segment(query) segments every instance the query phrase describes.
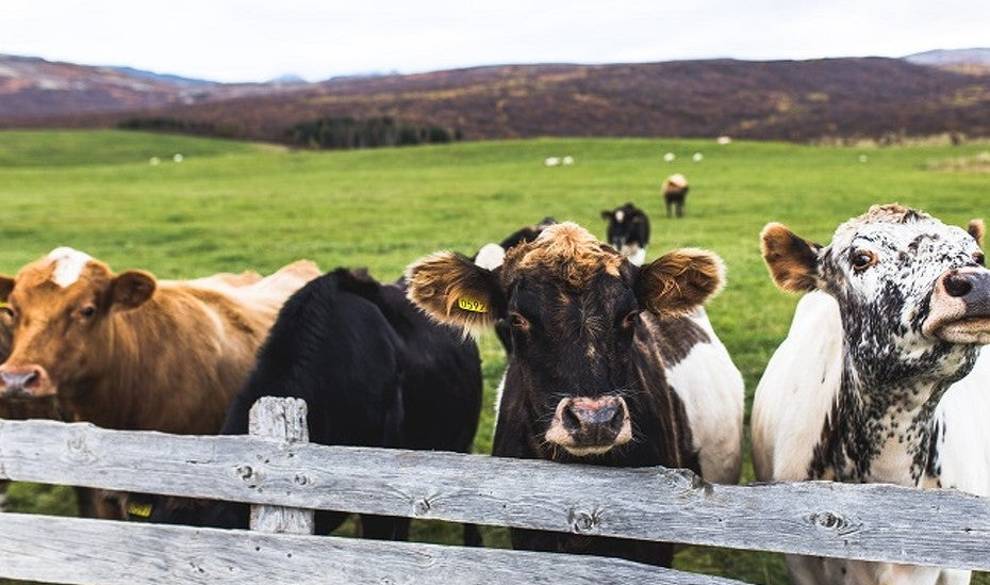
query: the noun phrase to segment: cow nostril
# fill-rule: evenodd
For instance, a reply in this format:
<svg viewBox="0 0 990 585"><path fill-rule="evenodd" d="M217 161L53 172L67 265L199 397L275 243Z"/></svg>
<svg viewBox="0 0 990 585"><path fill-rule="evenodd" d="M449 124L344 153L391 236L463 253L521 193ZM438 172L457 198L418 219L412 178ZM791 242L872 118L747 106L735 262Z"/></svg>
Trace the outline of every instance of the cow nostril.
<svg viewBox="0 0 990 585"><path fill-rule="evenodd" d="M581 421L578 415L574 410L574 404L569 404L563 409L561 419L562 424L565 429L570 432L575 432L581 429Z"/></svg>
<svg viewBox="0 0 990 585"><path fill-rule="evenodd" d="M616 407L614 412L611 418L608 422L608 426L611 430L616 431L620 431L625 421L625 416L622 408Z"/></svg>
<svg viewBox="0 0 990 585"><path fill-rule="evenodd" d="M943 284L946 291L951 297L961 298L967 295L973 290L973 285L970 279L965 275L954 273L946 276L943 280Z"/></svg>

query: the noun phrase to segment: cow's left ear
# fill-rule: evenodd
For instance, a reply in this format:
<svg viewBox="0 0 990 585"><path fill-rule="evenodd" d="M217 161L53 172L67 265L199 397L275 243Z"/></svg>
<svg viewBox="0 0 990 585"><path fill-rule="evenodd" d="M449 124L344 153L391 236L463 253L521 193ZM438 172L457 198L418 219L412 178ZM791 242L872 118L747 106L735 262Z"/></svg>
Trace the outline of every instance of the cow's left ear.
<svg viewBox="0 0 990 585"><path fill-rule="evenodd" d="M157 286L155 278L147 272L136 270L122 272L111 280L111 295L113 307L124 310L137 308L151 298Z"/></svg>
<svg viewBox="0 0 990 585"><path fill-rule="evenodd" d="M417 261L407 269L406 276L408 283L408 298L436 321L462 328L467 333L477 335L505 316L505 302L495 272L477 265L465 256L450 252L439 252Z"/></svg>
<svg viewBox="0 0 990 585"><path fill-rule="evenodd" d="M0 302L7 302L8 298L14 287L15 282L14 278L0 274Z"/></svg>
<svg viewBox="0 0 990 585"><path fill-rule="evenodd" d="M985 227L983 219L973 219L969 222L967 230L970 235L977 241L978 245L982 246L985 232Z"/></svg>
<svg viewBox="0 0 990 585"><path fill-rule="evenodd" d="M669 317L687 314L701 306L722 288L724 281L725 266L720 257L712 252L696 249L680 249L667 254L640 270L637 277L635 290L640 304L658 316Z"/></svg>

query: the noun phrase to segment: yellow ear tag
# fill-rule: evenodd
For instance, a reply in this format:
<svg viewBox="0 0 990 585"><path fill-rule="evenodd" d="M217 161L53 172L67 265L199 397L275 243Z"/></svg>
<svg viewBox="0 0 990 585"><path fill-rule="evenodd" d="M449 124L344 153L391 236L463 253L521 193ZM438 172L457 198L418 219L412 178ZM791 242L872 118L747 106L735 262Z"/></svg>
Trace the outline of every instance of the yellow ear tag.
<svg viewBox="0 0 990 585"><path fill-rule="evenodd" d="M145 503L135 503L133 502L128 504L127 511L128 515L140 518L150 518L153 508L151 504Z"/></svg>
<svg viewBox="0 0 990 585"><path fill-rule="evenodd" d="M463 310L471 312L482 313L488 313L488 308L482 301L468 297L462 297L458 299L458 307Z"/></svg>

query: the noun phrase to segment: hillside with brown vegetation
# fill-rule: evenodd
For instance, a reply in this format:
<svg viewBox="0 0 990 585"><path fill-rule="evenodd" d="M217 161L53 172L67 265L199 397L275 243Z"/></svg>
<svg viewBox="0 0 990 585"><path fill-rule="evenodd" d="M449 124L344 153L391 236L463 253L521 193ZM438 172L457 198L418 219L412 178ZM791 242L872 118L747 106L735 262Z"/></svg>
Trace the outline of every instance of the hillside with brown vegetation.
<svg viewBox="0 0 990 585"><path fill-rule="evenodd" d="M325 118L393 118L405 124L447 128L470 140L542 136L714 136L724 134L747 138L796 140L936 134L951 131L971 136L990 136L990 76L973 76L886 58L847 58L806 61L753 62L730 60L685 61L644 64L585 65L558 64L493 66L418 74L339 79L300 86L274 94L210 99L201 103L143 107L125 114L57 116L42 120L45 125L74 126L111 126L129 118L155 118L202 133L290 143L293 126ZM0 118L0 124L23 125L21 121Z"/></svg>

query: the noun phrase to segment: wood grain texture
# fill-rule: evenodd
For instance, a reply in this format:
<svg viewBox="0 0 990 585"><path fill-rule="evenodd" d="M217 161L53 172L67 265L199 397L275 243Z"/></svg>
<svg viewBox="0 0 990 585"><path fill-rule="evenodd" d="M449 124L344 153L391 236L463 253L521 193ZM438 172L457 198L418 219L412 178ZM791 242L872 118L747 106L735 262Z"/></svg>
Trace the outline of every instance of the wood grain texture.
<svg viewBox="0 0 990 585"><path fill-rule="evenodd" d="M626 585L635 583L669 585L740 585L737 581L652 567L617 559L364 540L222 530L10 514L0 515L0 577L36 581L84 585L187 584L218 585L243 585L250 583L298 585L518 585L526 582L547 585Z"/></svg>
<svg viewBox="0 0 990 585"><path fill-rule="evenodd" d="M745 486L715 486L702 482L688 472L658 468L614 469L454 454L296 444L246 437L187 437L145 432L106 431L86 424L0 421L0 478L287 506L423 518L641 539L867 560L990 570L990 500L951 491L922 492L893 486L836 484L822 482Z"/></svg>
<svg viewBox="0 0 990 585"><path fill-rule="evenodd" d="M305 443L309 440L307 421L307 403L302 399L263 397L252 406L249 415L249 434L255 437L275 440L286 445ZM302 534L313 534L315 530L315 515L313 510L267 505L252 505L250 515L250 528L254 531L273 533Z"/></svg>

